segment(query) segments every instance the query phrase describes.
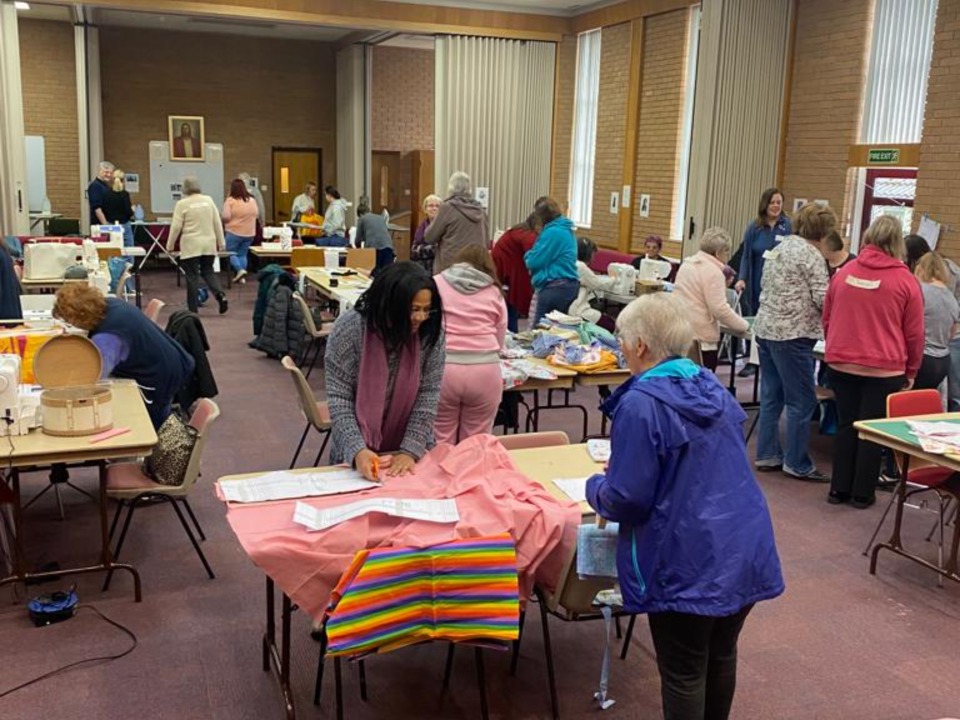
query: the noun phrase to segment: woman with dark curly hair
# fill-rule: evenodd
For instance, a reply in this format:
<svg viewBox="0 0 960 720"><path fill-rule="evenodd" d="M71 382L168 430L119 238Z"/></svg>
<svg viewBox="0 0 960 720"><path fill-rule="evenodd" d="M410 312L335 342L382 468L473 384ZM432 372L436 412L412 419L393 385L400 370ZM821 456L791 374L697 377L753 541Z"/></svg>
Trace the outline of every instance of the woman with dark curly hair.
<svg viewBox="0 0 960 720"><path fill-rule="evenodd" d="M117 298L105 298L98 289L83 284L71 283L62 287L57 293L53 311L55 317L87 332L90 338L100 351L103 361L102 378L110 376L135 380L147 401L147 409L154 427L158 430L170 413L173 398L194 371L194 360L180 345L138 309Z"/></svg>

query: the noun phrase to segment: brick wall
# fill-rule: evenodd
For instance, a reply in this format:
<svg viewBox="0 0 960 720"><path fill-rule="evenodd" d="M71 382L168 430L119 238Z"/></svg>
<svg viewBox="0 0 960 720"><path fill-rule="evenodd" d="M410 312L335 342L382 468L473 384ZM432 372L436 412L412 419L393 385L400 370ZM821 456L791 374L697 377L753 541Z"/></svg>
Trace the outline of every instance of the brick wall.
<svg viewBox="0 0 960 720"><path fill-rule="evenodd" d="M641 99L637 148L637 161L631 210L634 214L631 247L634 252L642 250L644 237L658 235L665 239L670 237L671 224L678 198L678 169L684 92L686 43L689 21L689 11L685 9L646 18L644 30ZM639 213L641 194L649 194L651 198L649 218L642 218ZM665 246L664 252L668 254L674 249Z"/></svg>
<svg viewBox="0 0 960 720"><path fill-rule="evenodd" d="M629 22L602 29L600 80L598 105L594 190L592 220L589 236L600 246L617 247L619 232L619 216L610 212L611 193L622 191L623 164L626 136L627 103L629 92L629 73L631 42L631 28Z"/></svg>
<svg viewBox="0 0 960 720"><path fill-rule="evenodd" d="M128 172L140 172L140 192L134 197L151 217L148 142L168 139L167 118L171 114L204 116L206 141L223 144L225 180L245 170L270 187L264 193L268 220L273 212L272 147L322 149L322 184L336 181L335 46L317 42L126 28L102 28L100 33L105 157Z"/></svg>
<svg viewBox="0 0 960 720"><path fill-rule="evenodd" d="M857 143L865 78L871 19L871 0L801 0L798 5L792 85L786 140L786 155L783 170L783 189L787 208L792 208L794 198L826 199L838 213L847 205L848 183L847 173L849 145Z"/></svg>
<svg viewBox="0 0 960 720"><path fill-rule="evenodd" d="M569 201L569 191L573 125L576 84L577 36L569 35L564 37L557 47L557 76L555 100L551 180L549 193L565 207Z"/></svg>
<svg viewBox="0 0 960 720"><path fill-rule="evenodd" d="M75 54L73 26L67 23L21 19L18 24L20 43L21 73L25 130L27 135L39 135L44 137L47 194L53 210L69 218L80 218L80 195L82 187L88 179L80 177Z"/></svg>
<svg viewBox="0 0 960 720"><path fill-rule="evenodd" d="M434 129L435 111L435 55L433 51L404 48L376 46L373 51L372 70L372 149L405 152L418 149L433 150L435 145Z"/></svg>
<svg viewBox="0 0 960 720"><path fill-rule="evenodd" d="M921 145L915 217L917 224L921 214L926 213L942 224L940 243L938 249L955 259L960 257L960 193L957 188L957 179L960 174L960 96L957 77L960 72L960 2L941 0L939 4Z"/></svg>

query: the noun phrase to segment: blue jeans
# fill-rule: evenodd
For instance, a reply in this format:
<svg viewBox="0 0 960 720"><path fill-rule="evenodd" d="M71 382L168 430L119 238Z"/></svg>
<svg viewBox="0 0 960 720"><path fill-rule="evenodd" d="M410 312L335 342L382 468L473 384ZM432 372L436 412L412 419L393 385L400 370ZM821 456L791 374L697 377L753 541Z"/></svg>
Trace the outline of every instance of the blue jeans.
<svg viewBox="0 0 960 720"><path fill-rule="evenodd" d="M509 303L506 304L507 310L507 329L511 332L515 333L518 332L518 326L519 314L517 308Z"/></svg>
<svg viewBox="0 0 960 720"><path fill-rule="evenodd" d="M123 229L124 241L124 247L131 247L135 245L133 228L130 222L121 224Z"/></svg>
<svg viewBox="0 0 960 720"><path fill-rule="evenodd" d="M541 318L554 310L558 310L563 313L567 313L572 302L576 299L579 289L579 280L562 280L552 282L543 287L537 289L537 302L534 317L531 324L531 328L537 327Z"/></svg>
<svg viewBox="0 0 960 720"><path fill-rule="evenodd" d="M960 336L950 341L949 345L950 355L950 367L948 375L948 412L955 412L960 410Z"/></svg>
<svg viewBox="0 0 960 720"><path fill-rule="evenodd" d="M236 254L229 257L230 264L234 271L247 270L248 264L248 251L254 239L253 237L242 237L226 231L225 236L225 242L227 250Z"/></svg>
<svg viewBox="0 0 960 720"><path fill-rule="evenodd" d="M322 247L345 247L349 244L347 238L341 234L336 234L334 235L322 236L316 238L316 245Z"/></svg>
<svg viewBox="0 0 960 720"><path fill-rule="evenodd" d="M784 470L798 476L808 475L816 469L807 451L810 431L810 422L817 403L814 380L815 363L812 351L815 343L813 339L802 338L786 341L758 340L760 367L760 410L758 424L757 465L783 465ZM786 408L785 451L781 446L779 432L780 417Z"/></svg>

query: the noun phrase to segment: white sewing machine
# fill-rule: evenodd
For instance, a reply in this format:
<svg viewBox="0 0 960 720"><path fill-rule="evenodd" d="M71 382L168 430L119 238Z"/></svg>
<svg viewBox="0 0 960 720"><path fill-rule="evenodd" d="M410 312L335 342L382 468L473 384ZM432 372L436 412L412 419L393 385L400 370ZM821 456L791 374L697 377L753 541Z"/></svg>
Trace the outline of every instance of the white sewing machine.
<svg viewBox="0 0 960 720"><path fill-rule="evenodd" d="M262 244L264 249L279 250L290 250L292 246L293 228L286 226L277 227L271 226L263 227L263 235L264 241L275 238L279 241L275 243L269 243L265 242ZM276 247L267 247L271 245Z"/></svg>
<svg viewBox="0 0 960 720"><path fill-rule="evenodd" d="M28 434L29 430L40 426L40 394L29 386L21 388L21 357L13 354L0 354L0 436Z"/></svg>
<svg viewBox="0 0 960 720"><path fill-rule="evenodd" d="M619 295L630 295L634 294L635 283L637 276L637 271L632 265L623 263L610 263L607 270L608 275L616 279L612 292Z"/></svg>
<svg viewBox="0 0 960 720"><path fill-rule="evenodd" d="M671 262L645 258L641 260L639 271L639 280L663 280L669 277L672 267Z"/></svg>

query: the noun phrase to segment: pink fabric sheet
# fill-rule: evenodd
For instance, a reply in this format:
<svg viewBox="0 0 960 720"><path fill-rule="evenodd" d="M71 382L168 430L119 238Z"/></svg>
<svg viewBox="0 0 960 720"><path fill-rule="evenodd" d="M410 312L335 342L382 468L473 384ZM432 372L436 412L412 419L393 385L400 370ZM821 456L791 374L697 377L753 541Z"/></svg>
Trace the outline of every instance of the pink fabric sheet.
<svg viewBox="0 0 960 720"><path fill-rule="evenodd" d="M414 475L384 478L385 486L361 493L301 499L319 508L347 504L365 496L408 498L456 498L460 519L456 525L402 519L380 514L369 514L316 533L293 522L295 500L256 504L227 504L227 518L247 555L298 605L315 619L321 620L332 591L358 550L394 547L426 547L456 539L487 536L508 532L515 538L521 599L529 598L535 581L554 591L565 561L574 551L581 515L578 504L561 502L540 485L519 472L498 440L488 434L468 439L457 446L440 445L419 461Z"/></svg>

